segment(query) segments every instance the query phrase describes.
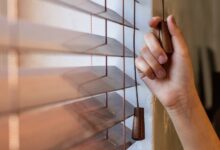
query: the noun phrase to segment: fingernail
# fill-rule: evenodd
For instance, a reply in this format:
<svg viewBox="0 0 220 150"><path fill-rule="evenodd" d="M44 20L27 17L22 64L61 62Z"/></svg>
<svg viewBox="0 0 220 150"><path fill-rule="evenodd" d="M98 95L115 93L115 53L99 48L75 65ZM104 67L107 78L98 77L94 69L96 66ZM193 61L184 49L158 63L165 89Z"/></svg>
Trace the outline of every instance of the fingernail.
<svg viewBox="0 0 220 150"><path fill-rule="evenodd" d="M157 74L158 78L164 78L166 76L166 72L162 69L160 70L159 70Z"/></svg>
<svg viewBox="0 0 220 150"><path fill-rule="evenodd" d="M167 62L168 58L166 56L162 55L158 57L160 58L158 60L160 64L165 64Z"/></svg>

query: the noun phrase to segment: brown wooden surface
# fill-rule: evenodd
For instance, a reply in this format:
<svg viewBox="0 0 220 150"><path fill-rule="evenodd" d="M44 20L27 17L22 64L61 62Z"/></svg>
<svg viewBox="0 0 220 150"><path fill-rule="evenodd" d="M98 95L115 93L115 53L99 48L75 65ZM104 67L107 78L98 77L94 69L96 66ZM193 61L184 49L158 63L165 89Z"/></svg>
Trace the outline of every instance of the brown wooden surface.
<svg viewBox="0 0 220 150"><path fill-rule="evenodd" d="M106 131L103 132L91 138L86 141L75 147L73 147L67 150L113 150L118 149L122 150L123 148L124 143L123 138L123 125L121 124L119 124L109 129L108 133L109 133L108 139L106 139ZM126 129L126 146L127 148L135 142L131 139L131 130L127 128Z"/></svg>
<svg viewBox="0 0 220 150"><path fill-rule="evenodd" d="M173 53L173 46L171 36L169 32L167 21L162 21L160 24L160 31L159 35L162 48L163 48L166 53L171 54Z"/></svg>
<svg viewBox="0 0 220 150"><path fill-rule="evenodd" d="M9 129L8 118L7 116L5 117L1 117L0 120L0 149L3 150L8 150L9 148Z"/></svg>
<svg viewBox="0 0 220 150"><path fill-rule="evenodd" d="M20 69L19 86L19 90L18 101L20 110L31 108L58 102L67 101L88 96L119 90L123 88L123 72L115 67L108 67L108 76L105 76L105 67L101 66L94 66L92 67L87 67L65 68L61 68L29 69ZM6 98L8 93L0 92L0 98L2 101L0 104L2 105L0 108L4 108L4 103L7 103ZM126 89L135 85L134 80L127 76L126 77ZM3 76L0 79L0 91L5 90L5 86L2 83L6 82ZM8 111L4 109L0 111Z"/></svg>
<svg viewBox="0 0 220 150"><path fill-rule="evenodd" d="M144 112L144 108L139 107L135 107L134 112L133 124L132 133L132 138L137 141L140 141L145 139L145 121Z"/></svg>
<svg viewBox="0 0 220 150"><path fill-rule="evenodd" d="M123 45L116 40L111 38L107 38L109 43L105 44L105 37L103 36L96 35L85 33L64 29L52 27L36 24L29 23L22 21L13 24L8 22L4 17L0 17L0 47L13 47L17 49L22 52L29 51L35 51L58 52L87 54L115 56L123 56ZM133 53L127 48L125 48L125 56L132 57Z"/></svg>
<svg viewBox="0 0 220 150"><path fill-rule="evenodd" d="M183 148L178 137L175 129L166 111L162 105L159 101L155 99L154 102L153 108L154 110L153 131L153 144L154 150L183 150Z"/></svg>
<svg viewBox="0 0 220 150"><path fill-rule="evenodd" d="M64 148L69 145L72 146L87 139L92 136L118 123L123 120L123 100L120 96L115 93L111 93L109 96L109 107L106 109L105 94L95 97L83 100L82 102L72 103L61 106L54 107L50 108L46 108L41 110L34 110L36 111L22 113L20 116L20 134L21 150L39 150L56 149L60 149ZM126 117L133 115L133 106L126 101Z"/></svg>
<svg viewBox="0 0 220 150"><path fill-rule="evenodd" d="M117 23L122 24L123 24L123 18L119 14L112 10L107 8L107 11L105 11L105 7L93 2L90 0L56 0L46 0L48 1L56 3L62 6L77 9L87 13L92 14L98 17L104 18ZM134 28L133 27L132 23L128 22L126 19L124 22L125 27L126 26L130 27Z"/></svg>
<svg viewBox="0 0 220 150"><path fill-rule="evenodd" d="M166 111L162 105L159 101L159 100L155 98L154 101L153 110L154 114L153 127L153 146L154 150L181 150L183 149L178 137L175 129ZM153 16L161 16L162 18L162 0L154 0L153 3ZM176 0L174 1L168 0L164 0L165 4L165 17L166 17L172 12L175 16L175 12L176 11L171 11L174 7L176 3ZM174 8L177 9L179 8Z"/></svg>

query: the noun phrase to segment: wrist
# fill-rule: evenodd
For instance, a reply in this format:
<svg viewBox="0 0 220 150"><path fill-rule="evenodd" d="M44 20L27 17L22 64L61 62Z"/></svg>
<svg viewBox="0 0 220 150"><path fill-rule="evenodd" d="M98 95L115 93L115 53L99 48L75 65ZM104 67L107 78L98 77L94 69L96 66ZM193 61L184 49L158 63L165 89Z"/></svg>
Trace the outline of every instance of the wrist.
<svg viewBox="0 0 220 150"><path fill-rule="evenodd" d="M165 108L169 114L178 115L182 115L182 114L186 115L190 115L191 110L198 106L198 105L200 102L198 94L196 88L193 87L193 88L181 90L181 91L175 93L175 96L172 97L172 101L174 101L175 102L171 105L164 106Z"/></svg>

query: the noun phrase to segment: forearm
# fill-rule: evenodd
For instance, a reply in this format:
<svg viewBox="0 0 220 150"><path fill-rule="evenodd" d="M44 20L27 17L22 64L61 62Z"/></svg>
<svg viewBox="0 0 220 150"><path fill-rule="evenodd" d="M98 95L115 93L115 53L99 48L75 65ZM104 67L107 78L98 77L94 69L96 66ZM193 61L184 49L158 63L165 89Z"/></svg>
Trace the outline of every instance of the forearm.
<svg viewBox="0 0 220 150"><path fill-rule="evenodd" d="M185 150L198 150L196 149L203 150L218 150L220 149L220 145L219 140L202 106L196 91L196 90L192 92L191 90L192 93L186 93L187 96L180 96L177 104L173 107L166 108L171 118L181 141Z"/></svg>

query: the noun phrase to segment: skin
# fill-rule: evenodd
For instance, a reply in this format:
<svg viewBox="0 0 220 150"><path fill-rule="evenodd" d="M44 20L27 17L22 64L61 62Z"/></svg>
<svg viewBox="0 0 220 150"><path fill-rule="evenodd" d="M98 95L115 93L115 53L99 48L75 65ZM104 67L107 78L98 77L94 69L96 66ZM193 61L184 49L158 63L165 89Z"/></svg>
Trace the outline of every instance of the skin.
<svg viewBox="0 0 220 150"><path fill-rule="evenodd" d="M152 28L153 32L145 35L145 46L141 51L141 55L136 58L136 65L138 69L143 80L160 101L167 111L175 127L182 144L185 150L220 150L220 143L218 138L203 108L196 90L191 60L189 52L188 47L182 33L178 27L173 16L172 15L167 18L169 31L171 35L174 51L171 56L167 56L158 39L158 24L163 20L159 17L153 17L149 24Z"/></svg>

